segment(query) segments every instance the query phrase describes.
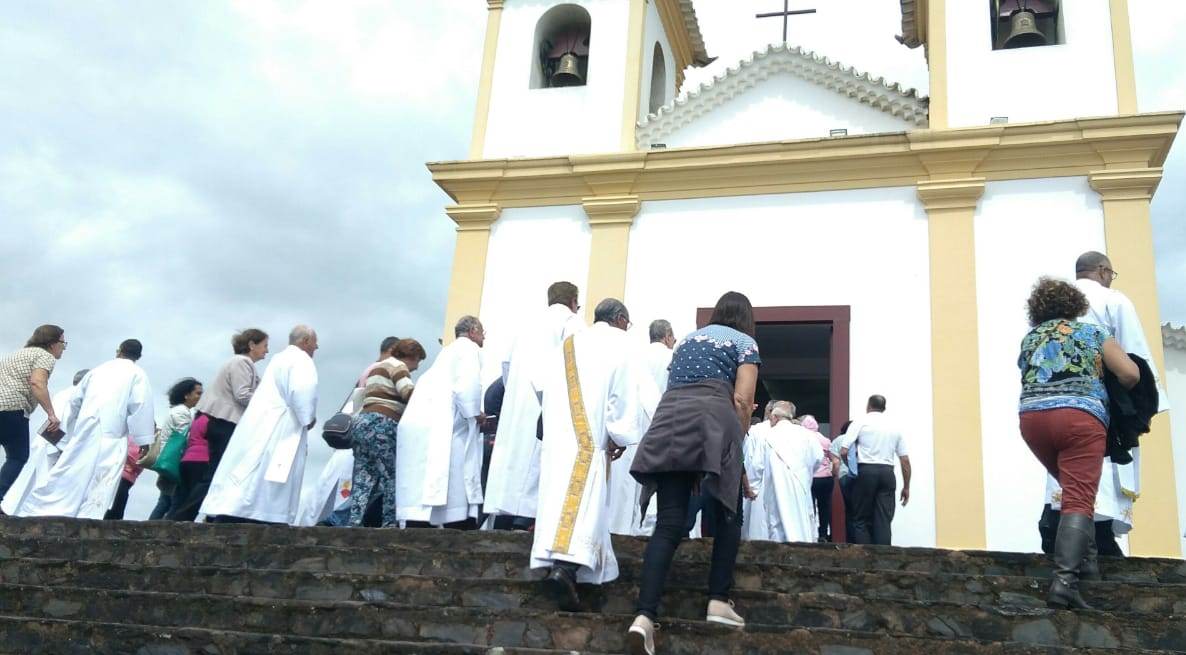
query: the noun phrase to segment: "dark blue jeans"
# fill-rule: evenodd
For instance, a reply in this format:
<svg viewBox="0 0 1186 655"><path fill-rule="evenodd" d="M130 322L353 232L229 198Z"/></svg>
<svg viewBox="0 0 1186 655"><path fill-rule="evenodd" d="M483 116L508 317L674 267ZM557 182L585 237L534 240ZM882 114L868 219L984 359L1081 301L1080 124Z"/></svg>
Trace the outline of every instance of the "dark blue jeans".
<svg viewBox="0 0 1186 655"><path fill-rule="evenodd" d="M0 412L0 444L3 448L6 460L0 470L0 500L4 496L19 476L29 456L29 421L21 410Z"/></svg>

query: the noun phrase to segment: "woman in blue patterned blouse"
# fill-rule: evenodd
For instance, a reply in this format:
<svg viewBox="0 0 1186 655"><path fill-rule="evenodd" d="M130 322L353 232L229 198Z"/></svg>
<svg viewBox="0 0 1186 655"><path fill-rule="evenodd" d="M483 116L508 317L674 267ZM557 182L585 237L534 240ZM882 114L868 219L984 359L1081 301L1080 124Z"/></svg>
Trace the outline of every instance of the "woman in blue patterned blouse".
<svg viewBox="0 0 1186 655"><path fill-rule="evenodd" d="M686 534L685 521L692 493L698 488L705 504L704 519L713 522L714 540L709 579L709 601L705 620L735 627L744 627L744 621L733 609L729 596L740 538L739 503L742 485L742 440L749 427L760 359L754 337L755 329L752 306L744 295L729 291L718 300L708 326L690 334L677 348L670 363L668 388L656 410L652 424L640 444L630 472L642 485L643 514L652 495L657 494L657 519L654 533L646 547L637 606L638 615L626 636L632 653L654 653L653 623L675 550Z"/></svg>
<svg viewBox="0 0 1186 655"><path fill-rule="evenodd" d="M1105 328L1076 320L1089 310L1087 298L1073 284L1049 278L1040 278L1028 299L1028 313L1032 328L1022 341L1018 362L1022 384L1019 408L1021 434L1028 447L1063 488L1060 521L1053 554L1055 574L1047 602L1051 607L1089 609L1077 590L1081 567L1085 576L1099 571L1091 554L1094 537L1094 503L1102 468L1108 420L1108 399L1103 380L1106 367L1128 389L1139 381L1139 370Z"/></svg>

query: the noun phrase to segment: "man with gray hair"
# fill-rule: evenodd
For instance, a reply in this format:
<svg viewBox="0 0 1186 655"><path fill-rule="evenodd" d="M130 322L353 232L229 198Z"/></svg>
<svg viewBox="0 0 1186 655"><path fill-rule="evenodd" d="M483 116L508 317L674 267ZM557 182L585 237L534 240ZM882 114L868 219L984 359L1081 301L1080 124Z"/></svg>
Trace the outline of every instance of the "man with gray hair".
<svg viewBox="0 0 1186 655"><path fill-rule="evenodd" d="M746 479L753 497L746 496L743 500L743 519L742 538L746 540L770 540L767 518L767 509L764 485L768 445L768 433L777 421L774 415L775 409L781 407L786 408L790 402L771 399L764 408L763 421L752 425L742 445L742 452ZM790 410L793 414L793 405Z"/></svg>
<svg viewBox="0 0 1186 655"><path fill-rule="evenodd" d="M480 349L484 344L485 333L481 322L474 316L463 316L454 327L456 339L442 350L430 368L421 377L399 423L396 444L396 518L400 521L459 529L477 529L483 497L481 478L484 446L479 427L482 417L482 396Z"/></svg>
<svg viewBox="0 0 1186 655"><path fill-rule="evenodd" d="M561 349L543 362L537 377L542 394L544 433L541 454L538 512L530 563L532 568L551 568L544 582L563 610L579 610L576 582L600 584L617 579L618 569L611 542L608 475L611 462L621 456L625 447L641 440L636 376L640 375L626 332L630 324L629 313L621 301L609 298L597 305L594 315L595 323L590 329L564 339Z"/></svg>
<svg viewBox="0 0 1186 655"><path fill-rule="evenodd" d="M795 417L793 404L780 400L771 411L772 428L767 432L768 447L766 453L765 477L763 482L767 513L766 519L771 540L781 542L815 542L817 529L814 519L814 506L811 491L814 472L825 455L822 445L814 433L793 421Z"/></svg>
<svg viewBox="0 0 1186 655"><path fill-rule="evenodd" d="M676 342L671 324L668 320L659 319L652 322L649 327L650 343L646 351L646 359L648 368L661 394L666 391L669 369L673 354L673 349Z"/></svg>
<svg viewBox="0 0 1186 655"><path fill-rule="evenodd" d="M298 325L289 334L289 345L272 359L228 443L226 451L216 471L200 511L213 522L252 522L293 524L297 521L307 448L307 433L316 423L318 374L312 358L319 346L316 331L305 325Z"/></svg>

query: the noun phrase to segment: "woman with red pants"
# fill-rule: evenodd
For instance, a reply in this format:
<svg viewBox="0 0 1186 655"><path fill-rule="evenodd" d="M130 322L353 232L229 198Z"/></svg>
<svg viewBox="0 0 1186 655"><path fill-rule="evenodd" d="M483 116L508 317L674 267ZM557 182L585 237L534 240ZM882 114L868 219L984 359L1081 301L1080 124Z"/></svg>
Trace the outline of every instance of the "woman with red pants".
<svg viewBox="0 0 1186 655"><path fill-rule="evenodd" d="M1049 278L1040 278L1028 299L1028 314L1032 328L1023 340L1018 364L1021 371L1022 387L1019 408L1021 434L1029 448L1063 488L1060 522L1054 549L1054 577L1046 603L1052 608L1090 609L1077 590L1081 567L1093 568L1094 504L1101 473L1109 414L1104 378L1105 367L1128 389L1139 381L1139 370L1105 328L1077 321L1090 307L1086 298L1073 284Z"/></svg>

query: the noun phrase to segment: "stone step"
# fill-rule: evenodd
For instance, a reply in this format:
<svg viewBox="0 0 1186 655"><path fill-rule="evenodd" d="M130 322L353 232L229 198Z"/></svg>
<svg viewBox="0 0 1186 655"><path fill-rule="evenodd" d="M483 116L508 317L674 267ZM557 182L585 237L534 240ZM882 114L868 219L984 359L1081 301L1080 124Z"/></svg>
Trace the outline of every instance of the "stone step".
<svg viewBox="0 0 1186 655"><path fill-rule="evenodd" d="M173 628L117 623L99 623L0 616L0 655L36 653L43 655L121 655L132 652L144 655L327 655L379 655L413 653L420 655L576 655L577 651L568 650L523 648L424 641L396 641L372 639L337 639L191 628ZM815 655L987 655L1112 655L1119 651L1112 649L1036 646L1012 643L922 639L906 637L887 642L882 635L823 629L787 631L778 637L778 649L759 651ZM699 647L686 636L681 624L659 631L660 652L673 654L708 653L727 655L749 652L725 642L718 648ZM1171 651L1136 649L1125 649L1130 655L1165 655ZM591 651L583 650L581 655L597 655Z"/></svg>
<svg viewBox="0 0 1186 655"><path fill-rule="evenodd" d="M0 560L0 583L53 587L64 586L127 591L163 589L183 593L331 601L389 599L412 604L552 609L553 602L542 594L537 582L542 573L506 562L506 576L455 577L428 566L408 575L342 573L198 566L170 567L120 563L25 558ZM737 570L735 599L750 615L765 616L772 605L776 616L784 595L808 593L859 596L868 600L938 602L964 605L1043 608L1047 583L1023 578L901 572L871 572L743 565ZM1107 612L1186 616L1186 585L1096 582L1083 584L1083 592L1096 609ZM703 614L703 590L709 567L695 562L671 570L665 612L691 620ZM587 611L630 614L637 589L638 562L624 562L619 580L604 586L581 585Z"/></svg>
<svg viewBox="0 0 1186 655"><path fill-rule="evenodd" d="M479 538L470 533L440 529L408 530L387 529L295 528L284 526L208 524L134 521L102 521L53 518L27 519L8 517L0 519L0 533L5 539L30 538L106 539L227 546L269 545L428 551L433 552L489 552L528 553L532 535L520 532L481 532ZM894 570L1039 577L1049 577L1050 565L1045 555L986 551L950 551L941 549L794 543L744 542L738 557L740 562L779 563L827 568ZM1112 579L1139 582L1186 583L1186 561L1160 558L1103 558L1102 567ZM712 540L697 540L684 542L676 555L678 561L709 561ZM614 547L619 556L641 556L647 540L628 537L614 537Z"/></svg>
<svg viewBox="0 0 1186 655"><path fill-rule="evenodd" d="M0 585L0 615L99 622L124 622L164 626L201 626L213 629L340 638L379 638L399 641L432 640L466 644L619 652L623 646L622 636L631 619L629 614L562 613L528 609L476 607L430 607L391 602L312 601L14 585ZM771 605L744 630L733 634L699 620L663 619L666 639L683 645L674 652L719 652L726 646L731 652L787 650L781 639L795 628L822 628L879 633L883 636L1009 642L1041 646L1109 648L1138 648L1186 652L1186 622L1179 617L1058 611L1041 608L986 608L937 603L869 601L839 594L810 593L781 597L777 606Z"/></svg>

